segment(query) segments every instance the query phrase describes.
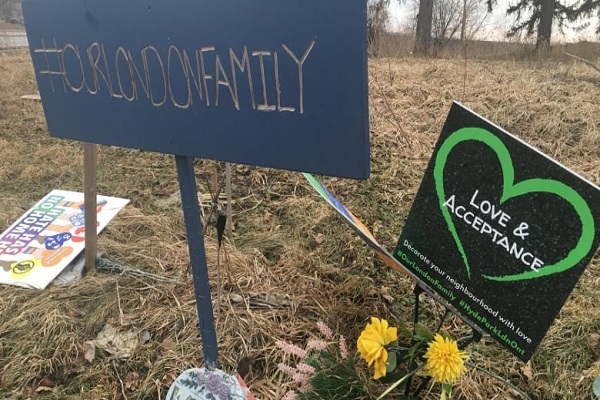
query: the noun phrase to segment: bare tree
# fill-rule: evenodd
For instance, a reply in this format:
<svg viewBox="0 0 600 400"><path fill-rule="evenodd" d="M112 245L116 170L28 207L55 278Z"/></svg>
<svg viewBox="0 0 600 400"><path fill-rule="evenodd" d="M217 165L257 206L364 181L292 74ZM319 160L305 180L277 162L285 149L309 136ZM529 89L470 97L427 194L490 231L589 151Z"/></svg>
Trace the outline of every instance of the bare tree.
<svg viewBox="0 0 600 400"><path fill-rule="evenodd" d="M443 48L450 39L452 39L461 26L462 5L464 1L460 0L434 0L433 19L433 23L434 53L435 54Z"/></svg>
<svg viewBox="0 0 600 400"><path fill-rule="evenodd" d="M414 53L417 54L428 55L431 46L431 42L433 19L433 12L434 0L420 0L418 9L415 40Z"/></svg>
<svg viewBox="0 0 600 400"><path fill-rule="evenodd" d="M390 0L369 0L367 4L367 42L370 54L376 55L380 39L385 30L386 30L389 19L389 4Z"/></svg>
<svg viewBox="0 0 600 400"><path fill-rule="evenodd" d="M486 3L479 0L433 0L431 35L429 41L433 43L433 52L436 53L442 49L450 40L455 38L460 31L461 39L472 40L475 36L482 28L489 15L489 11ZM410 4L414 14L421 14L420 10L423 1L413 0ZM419 31L417 28L416 37L416 43L415 47L420 46L416 51L422 54L427 54L419 50L424 50L425 44L419 40ZM417 25L418 27L419 18L417 18ZM429 46L426 51L430 51Z"/></svg>

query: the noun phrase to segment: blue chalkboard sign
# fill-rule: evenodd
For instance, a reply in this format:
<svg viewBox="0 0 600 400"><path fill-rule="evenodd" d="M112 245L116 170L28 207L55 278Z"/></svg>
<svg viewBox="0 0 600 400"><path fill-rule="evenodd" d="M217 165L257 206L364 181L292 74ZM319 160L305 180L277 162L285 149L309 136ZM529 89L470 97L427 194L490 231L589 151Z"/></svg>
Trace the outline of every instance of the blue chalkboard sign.
<svg viewBox="0 0 600 400"><path fill-rule="evenodd" d="M23 9L34 68L50 133L57 137L166 153L354 178L366 178L369 173L369 145L366 46L366 1L328 0L86 0L23 0Z"/></svg>

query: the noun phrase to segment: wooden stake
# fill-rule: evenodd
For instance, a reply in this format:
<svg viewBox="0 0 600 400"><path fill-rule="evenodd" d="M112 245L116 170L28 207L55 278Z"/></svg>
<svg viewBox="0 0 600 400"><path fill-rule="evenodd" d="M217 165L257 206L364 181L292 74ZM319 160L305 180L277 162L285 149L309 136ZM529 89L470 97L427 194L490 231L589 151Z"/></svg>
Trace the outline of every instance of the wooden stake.
<svg viewBox="0 0 600 400"><path fill-rule="evenodd" d="M90 143L84 143L84 200L85 240L85 259L84 274L91 270L96 268L97 246L97 198L97 145Z"/></svg>
<svg viewBox="0 0 600 400"><path fill-rule="evenodd" d="M226 207L226 233L230 239L233 233L232 212L232 194L231 171L231 163L227 162L226 164L226 198L227 202Z"/></svg>

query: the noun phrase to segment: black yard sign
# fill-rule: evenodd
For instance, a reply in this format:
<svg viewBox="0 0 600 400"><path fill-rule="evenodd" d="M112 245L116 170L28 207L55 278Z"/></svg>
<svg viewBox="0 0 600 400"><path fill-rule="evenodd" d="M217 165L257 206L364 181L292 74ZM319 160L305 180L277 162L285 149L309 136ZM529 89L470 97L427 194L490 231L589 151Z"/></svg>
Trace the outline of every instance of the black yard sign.
<svg viewBox="0 0 600 400"><path fill-rule="evenodd" d="M530 359L598 247L600 239L600 192L599 188L505 131L456 103L452 107L393 255L467 318L524 361Z"/></svg>

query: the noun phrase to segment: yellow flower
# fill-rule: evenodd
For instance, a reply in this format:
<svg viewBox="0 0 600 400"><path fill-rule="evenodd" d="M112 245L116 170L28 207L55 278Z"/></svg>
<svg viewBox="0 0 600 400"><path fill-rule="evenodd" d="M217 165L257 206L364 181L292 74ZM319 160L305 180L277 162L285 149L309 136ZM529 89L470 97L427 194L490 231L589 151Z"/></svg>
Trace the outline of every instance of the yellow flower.
<svg viewBox="0 0 600 400"><path fill-rule="evenodd" d="M427 352L424 356L427 360L425 366L427 373L436 381L450 385L454 384L458 379L466 370L464 362L469 357L465 352L458 349L457 342L451 339L447 339L436 333L434 340L430 342Z"/></svg>
<svg viewBox="0 0 600 400"><path fill-rule="evenodd" d="M367 362L369 366L374 365L374 379L378 379L385 376L388 357L388 353L384 346L396 340L397 338L397 328L389 326L387 320L371 317L371 323L368 323L358 339L357 346L361 356Z"/></svg>

